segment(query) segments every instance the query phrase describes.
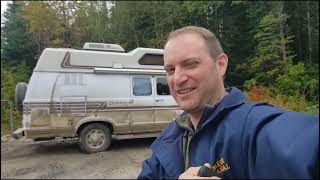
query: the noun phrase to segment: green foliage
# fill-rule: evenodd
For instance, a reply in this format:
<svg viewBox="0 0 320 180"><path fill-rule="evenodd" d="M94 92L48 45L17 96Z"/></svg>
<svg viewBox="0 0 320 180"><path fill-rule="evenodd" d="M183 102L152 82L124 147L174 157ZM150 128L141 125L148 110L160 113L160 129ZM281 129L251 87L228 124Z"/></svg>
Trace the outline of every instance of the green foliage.
<svg viewBox="0 0 320 180"><path fill-rule="evenodd" d="M308 114L312 114L319 115L319 104L313 104L315 105L311 104L309 105L305 108L303 112L307 113Z"/></svg>
<svg viewBox="0 0 320 180"><path fill-rule="evenodd" d="M2 68L1 69L1 97L2 99L11 100L13 101L15 96L14 94L15 90L15 85L16 81L15 81L13 73L9 71Z"/></svg>
<svg viewBox="0 0 320 180"><path fill-rule="evenodd" d="M290 41L291 36L286 36L284 32L285 31L285 27L287 15L282 13L281 11L272 11L262 18L259 23L258 30L254 37L258 43L257 43L255 55L251 61L250 66L251 73L254 74L256 81L261 84L268 85L272 84L274 80L278 75L286 72L288 65L290 66L292 59L291 51L288 48L288 44Z"/></svg>
<svg viewBox="0 0 320 180"><path fill-rule="evenodd" d="M319 1L298 1L12 1L4 14L6 20L1 29L1 97L14 101L14 92L16 83L22 81L27 82L43 49L50 47L61 47L82 48L84 42L98 42L119 44L129 51L138 47L163 48L168 33L178 28L189 25L197 25L207 28L216 34L229 58L228 71L226 75L226 86L235 86L246 89L249 93L253 87L263 85L262 92L267 94L262 99L266 97L288 109L318 114L319 94ZM8 107L2 104L1 111L1 117L8 117Z"/></svg>
<svg viewBox="0 0 320 180"><path fill-rule="evenodd" d="M59 23L59 19L57 15L49 2L45 1L31 1L27 3L25 8L21 16L22 16L25 21L28 25L28 30L32 35L34 41L37 46L37 55L39 56L44 48L49 47L58 47L62 45L61 40L61 35L63 32Z"/></svg>
<svg viewBox="0 0 320 180"><path fill-rule="evenodd" d="M35 53L34 51L36 46L32 43L32 39L30 35L27 30L27 26L25 21L21 18L21 14L26 5L22 2L15 2L8 5L8 8L6 12L4 12L4 16L7 20L4 22L4 26L1 29L1 66L6 67L11 67L21 63L30 66L34 66L35 64L34 57Z"/></svg>
<svg viewBox="0 0 320 180"><path fill-rule="evenodd" d="M15 69L9 70L5 69L1 67L1 99L4 100L8 100L12 102L13 104L13 110L14 128L21 127L21 113L15 110L15 89L16 83L21 81L25 81L29 78L29 74L27 74L31 71L24 65L18 65ZM10 110L9 106L7 102L1 102L1 121L3 126L1 126L1 130L5 132L9 132L9 128Z"/></svg>
<svg viewBox="0 0 320 180"><path fill-rule="evenodd" d="M274 88L277 92L277 93L289 96L298 97L302 97L307 98L311 101L312 101L310 98L318 99L319 97L319 79L314 79L307 75L305 71L305 68L303 63L297 63L299 64L289 66L289 70L286 74L278 76Z"/></svg>

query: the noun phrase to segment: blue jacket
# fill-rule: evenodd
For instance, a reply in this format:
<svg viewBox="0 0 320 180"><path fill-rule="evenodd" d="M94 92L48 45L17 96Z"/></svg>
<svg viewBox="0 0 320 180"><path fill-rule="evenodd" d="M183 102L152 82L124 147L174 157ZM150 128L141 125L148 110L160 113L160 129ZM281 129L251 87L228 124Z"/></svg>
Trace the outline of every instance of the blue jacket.
<svg viewBox="0 0 320 180"><path fill-rule="evenodd" d="M229 93L220 103L213 107L207 107L199 123L199 127L191 139L189 146L189 167L193 167L200 166L207 162L211 164L221 178L237 178L241 179L254 178L319 178L319 116L311 115L307 115L295 112L290 112L266 103L249 103L245 102L245 96L238 88L231 88L227 90ZM142 163L142 171L137 179L160 179L177 178L185 171L185 167L182 144L182 140L186 130L174 121L162 131L159 137L151 144L152 155Z"/></svg>

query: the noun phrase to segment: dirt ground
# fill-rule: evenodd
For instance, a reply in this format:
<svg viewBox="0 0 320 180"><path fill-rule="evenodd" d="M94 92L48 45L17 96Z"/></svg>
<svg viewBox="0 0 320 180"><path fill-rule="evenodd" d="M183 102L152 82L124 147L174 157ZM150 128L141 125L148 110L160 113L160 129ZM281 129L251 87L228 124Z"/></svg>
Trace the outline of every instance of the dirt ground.
<svg viewBox="0 0 320 180"><path fill-rule="evenodd" d="M62 140L44 141L34 142L31 140L15 140L5 135L1 137L1 179L19 179L23 178L32 179L102 179L113 179L117 178L122 179L136 179L136 178L140 171L142 162L150 153L149 147L155 138L138 139L128 140L113 140L111 146L107 151L94 154L82 154L79 150L76 140L68 140L63 142Z"/></svg>

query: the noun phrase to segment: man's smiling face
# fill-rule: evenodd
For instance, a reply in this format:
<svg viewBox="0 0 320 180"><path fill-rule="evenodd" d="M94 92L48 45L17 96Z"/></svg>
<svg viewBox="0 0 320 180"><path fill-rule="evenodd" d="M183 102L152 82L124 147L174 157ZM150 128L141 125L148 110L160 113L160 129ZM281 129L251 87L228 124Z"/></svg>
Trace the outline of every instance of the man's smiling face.
<svg viewBox="0 0 320 180"><path fill-rule="evenodd" d="M211 57L204 40L201 36L195 33L186 33L177 36L169 40L165 46L164 55L164 64L167 74L167 78L171 94L175 99L181 109L187 112L201 111L205 105L214 102L219 95L219 91L223 88L223 77L226 67L221 68L219 62Z"/></svg>

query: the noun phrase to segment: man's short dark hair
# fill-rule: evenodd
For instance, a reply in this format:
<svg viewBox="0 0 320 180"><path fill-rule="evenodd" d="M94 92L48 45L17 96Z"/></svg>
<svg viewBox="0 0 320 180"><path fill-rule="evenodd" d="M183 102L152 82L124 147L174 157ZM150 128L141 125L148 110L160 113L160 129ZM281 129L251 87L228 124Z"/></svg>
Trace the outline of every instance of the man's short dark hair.
<svg viewBox="0 0 320 180"><path fill-rule="evenodd" d="M202 27L192 26L187 26L182 28L181 28L174 31L170 33L168 37L167 42L171 39L180 35L187 33L194 33L200 35L205 41L209 53L212 58L216 58L219 54L223 53L223 50L219 41L214 34L210 31Z"/></svg>

